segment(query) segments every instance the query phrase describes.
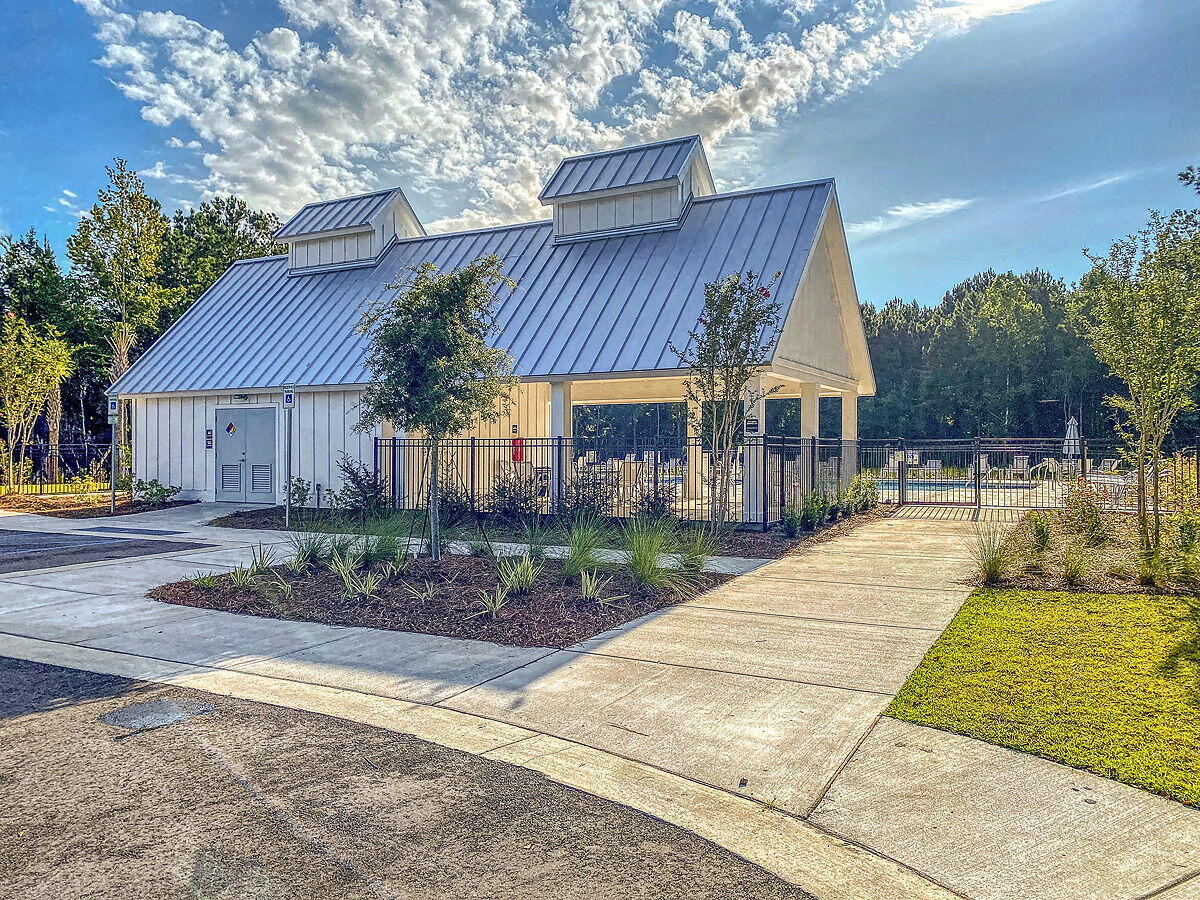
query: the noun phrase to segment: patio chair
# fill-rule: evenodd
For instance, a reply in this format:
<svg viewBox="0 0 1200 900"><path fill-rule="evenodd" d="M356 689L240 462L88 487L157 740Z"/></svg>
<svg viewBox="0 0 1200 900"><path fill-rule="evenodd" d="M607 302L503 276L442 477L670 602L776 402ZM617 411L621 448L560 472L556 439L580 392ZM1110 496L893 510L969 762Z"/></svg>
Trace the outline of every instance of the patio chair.
<svg viewBox="0 0 1200 900"><path fill-rule="evenodd" d="M1062 464L1058 459L1051 457L1047 457L1040 463L1032 467L1029 471L1028 476L1030 480L1037 478L1048 481L1061 479L1064 470Z"/></svg>
<svg viewBox="0 0 1200 900"><path fill-rule="evenodd" d="M1094 468L1093 471L1096 474L1116 474L1119 460L1115 458L1107 458L1102 460L1099 466Z"/></svg>
<svg viewBox="0 0 1200 900"><path fill-rule="evenodd" d="M1013 458L1013 464L1010 469L1010 474L1015 478L1028 480L1030 471L1030 456L1027 454L1016 454Z"/></svg>

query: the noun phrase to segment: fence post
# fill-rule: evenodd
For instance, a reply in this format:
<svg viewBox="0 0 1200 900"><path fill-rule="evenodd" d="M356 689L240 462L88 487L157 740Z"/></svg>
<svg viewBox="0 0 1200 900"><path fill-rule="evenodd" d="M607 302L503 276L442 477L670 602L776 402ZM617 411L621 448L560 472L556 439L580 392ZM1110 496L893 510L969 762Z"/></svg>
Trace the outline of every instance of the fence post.
<svg viewBox="0 0 1200 900"><path fill-rule="evenodd" d="M907 501L907 453L905 444L905 440L901 437L899 444L897 468L898 494L898 505L905 505Z"/></svg>
<svg viewBox="0 0 1200 900"><path fill-rule="evenodd" d="M810 480L809 484L810 492L819 490L818 475L818 461L817 456L818 452L817 439L814 435L810 440L809 452Z"/></svg>
<svg viewBox="0 0 1200 900"><path fill-rule="evenodd" d="M472 511L477 511L476 488L477 446L477 439L471 436L469 448L469 490L470 502Z"/></svg>
<svg viewBox="0 0 1200 900"><path fill-rule="evenodd" d="M974 442L974 503L976 510L980 510L982 506L981 483L981 478L982 474L981 467L981 449L979 437L975 437Z"/></svg>
<svg viewBox="0 0 1200 900"><path fill-rule="evenodd" d="M768 468L770 464L770 454L767 435L763 435L759 438L762 443L760 458L761 477L760 491L761 501L762 531L768 531L770 527L768 520L769 500L768 488L769 488Z"/></svg>

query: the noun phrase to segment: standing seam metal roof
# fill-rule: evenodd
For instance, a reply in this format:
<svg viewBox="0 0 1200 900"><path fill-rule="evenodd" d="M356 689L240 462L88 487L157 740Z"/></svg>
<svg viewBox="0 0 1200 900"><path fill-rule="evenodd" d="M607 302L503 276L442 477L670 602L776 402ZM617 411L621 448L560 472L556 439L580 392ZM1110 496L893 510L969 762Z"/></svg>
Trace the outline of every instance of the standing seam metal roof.
<svg viewBox="0 0 1200 900"><path fill-rule="evenodd" d="M390 201L399 189L391 188L386 190L334 200L315 202L305 206L285 223L276 234L276 238L292 237L351 227L364 226L370 223L372 217Z"/></svg>
<svg viewBox="0 0 1200 900"><path fill-rule="evenodd" d="M543 202L570 196L622 187L629 187L682 177L686 163L700 141L698 134L656 143L567 158L561 162L539 195Z"/></svg>
<svg viewBox="0 0 1200 900"><path fill-rule="evenodd" d="M782 273L776 292L786 316L834 189L832 180L696 198L680 229L555 244L550 221L395 241L375 265L356 269L289 276L286 256L236 262L119 380L112 390L122 395L269 388L290 382L303 386L341 386L367 383L366 338L354 331L364 306L380 296L385 284L403 278L406 268L429 260L442 269L459 266L487 254L497 253L518 288L500 292L498 345L514 356L516 373L524 377L585 375L679 369L679 361L667 344L685 345L703 305L703 284L720 276L749 269L765 274Z"/></svg>

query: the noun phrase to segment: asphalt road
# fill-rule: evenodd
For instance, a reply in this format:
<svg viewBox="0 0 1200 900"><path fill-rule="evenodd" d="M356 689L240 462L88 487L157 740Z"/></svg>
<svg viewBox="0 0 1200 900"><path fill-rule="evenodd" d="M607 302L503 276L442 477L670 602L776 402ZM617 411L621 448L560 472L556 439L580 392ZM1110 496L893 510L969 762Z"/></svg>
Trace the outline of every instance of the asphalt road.
<svg viewBox="0 0 1200 900"><path fill-rule="evenodd" d="M237 900L316 898L549 898L672 900L811 897L739 857L680 829L613 803L555 784L536 773L335 718L0 657L0 897ZM128 727L173 720L173 724L140 729Z"/></svg>
<svg viewBox="0 0 1200 900"><path fill-rule="evenodd" d="M51 533L0 529L0 573L6 573L131 557L157 553L202 549L208 546L204 544L117 536L109 530L92 535Z"/></svg>

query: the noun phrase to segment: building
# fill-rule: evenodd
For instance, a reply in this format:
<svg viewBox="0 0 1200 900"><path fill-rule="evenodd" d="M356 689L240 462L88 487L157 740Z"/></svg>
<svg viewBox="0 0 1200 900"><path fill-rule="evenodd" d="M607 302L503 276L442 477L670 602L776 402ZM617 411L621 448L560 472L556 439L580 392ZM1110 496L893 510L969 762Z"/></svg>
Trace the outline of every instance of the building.
<svg viewBox="0 0 1200 900"><path fill-rule="evenodd" d="M372 463L376 438L392 438L390 431L359 433L357 403L366 382L365 338L354 331L364 305L413 266L428 261L446 269L495 252L519 287L502 295L499 344L512 354L522 386L508 417L480 427L475 437L492 439L570 437L573 404L681 401L684 372L668 344L683 345L697 322L706 282L734 272L782 273L776 288L784 323L762 383L780 388L775 397L801 397L804 435L817 435L819 396L841 397L842 438L856 440L858 397L874 394L873 379L834 182L828 179L717 194L699 136L692 136L562 159L539 196L552 218L486 229L427 235L400 188L306 205L279 230L287 255L236 262L110 389L133 404L133 468L137 477L182 487L182 498L282 503L285 444L282 387L296 385L290 471L326 490L338 487L340 453ZM761 408L751 422L760 430L767 419Z"/></svg>

